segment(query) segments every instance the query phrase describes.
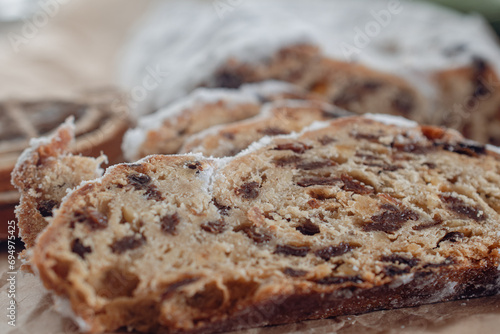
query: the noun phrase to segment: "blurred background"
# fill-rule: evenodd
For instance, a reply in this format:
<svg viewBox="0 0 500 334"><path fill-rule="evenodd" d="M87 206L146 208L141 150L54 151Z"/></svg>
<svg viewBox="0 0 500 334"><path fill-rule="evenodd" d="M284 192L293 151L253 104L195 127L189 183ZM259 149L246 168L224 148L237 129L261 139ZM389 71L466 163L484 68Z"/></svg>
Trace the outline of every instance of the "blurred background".
<svg viewBox="0 0 500 334"><path fill-rule="evenodd" d="M151 2L147 0L136 1L128 0L0 0L0 98L17 97L37 98L52 95L66 95L71 91L96 86L105 86L114 83L116 68L114 64L120 49L133 25Z"/></svg>
<svg viewBox="0 0 500 334"><path fill-rule="evenodd" d="M117 67L116 62L121 48L131 31L153 0L108 0L104 1L94 0L0 0L0 98L17 97L37 98L52 94L63 95L75 90L96 86L103 86L115 83ZM477 12L486 17L499 34L500 32L500 0L435 0L434 2L465 12Z"/></svg>
<svg viewBox="0 0 500 334"><path fill-rule="evenodd" d="M500 0L436 0L432 1L429 1L450 7L467 13L470 12L475 12L479 13L487 18L494 28L497 33L500 33Z"/></svg>

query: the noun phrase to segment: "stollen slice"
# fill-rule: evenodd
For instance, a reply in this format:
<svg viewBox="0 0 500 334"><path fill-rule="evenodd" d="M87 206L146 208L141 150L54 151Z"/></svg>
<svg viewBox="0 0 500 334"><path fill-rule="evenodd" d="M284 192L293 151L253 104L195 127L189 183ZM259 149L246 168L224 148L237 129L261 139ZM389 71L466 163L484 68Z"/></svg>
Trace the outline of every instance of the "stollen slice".
<svg viewBox="0 0 500 334"><path fill-rule="evenodd" d="M348 117L313 125L301 134L264 138L233 158L206 158L200 154L172 155L154 155L131 164L119 164L108 169L102 178L84 183L71 192L54 212L53 220L39 238L33 252L33 261L45 286L65 302L83 331L97 333L126 328L144 332L184 333L189 332L207 333L278 324L495 294L500 292L500 190L500 160L497 149L466 140L455 131L415 124L401 118L374 115L367 117Z"/></svg>

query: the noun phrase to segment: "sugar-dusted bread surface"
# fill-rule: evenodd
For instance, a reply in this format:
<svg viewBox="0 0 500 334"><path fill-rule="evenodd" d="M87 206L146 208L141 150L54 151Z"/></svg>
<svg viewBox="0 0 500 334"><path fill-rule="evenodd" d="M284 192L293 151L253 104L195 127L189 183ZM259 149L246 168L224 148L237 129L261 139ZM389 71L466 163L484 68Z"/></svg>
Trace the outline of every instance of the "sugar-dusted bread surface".
<svg viewBox="0 0 500 334"><path fill-rule="evenodd" d="M80 185L65 199L34 249L34 263L46 287L68 301L83 330L94 332L112 331L124 327L141 331L204 333L290 322L500 293L500 190L500 159L498 154L481 145L466 140L456 132L394 119L372 116L343 118L314 126L300 134L263 139L235 157L209 160L200 154L149 157L132 164L120 164L108 169L103 178Z"/></svg>
<svg viewBox="0 0 500 334"><path fill-rule="evenodd" d="M140 118L136 127L127 131L122 146L125 157L128 161L134 161L151 154L176 154L190 137L211 127L250 118L258 114L263 104L274 100L289 99L314 100L315 96L293 85L284 82L274 81L265 81L253 84L246 84L236 90L224 88L209 89L205 88L200 88L180 99L171 105L145 117Z"/></svg>
<svg viewBox="0 0 500 334"><path fill-rule="evenodd" d="M206 156L218 157L222 157L235 155L245 149L254 142L266 136L273 136L287 134L294 132L299 132L308 126L315 122L331 120L339 117L350 116L354 114L328 104L315 101L283 100L263 105L259 114L252 118L240 121L213 127L187 138L179 153L201 153Z"/></svg>

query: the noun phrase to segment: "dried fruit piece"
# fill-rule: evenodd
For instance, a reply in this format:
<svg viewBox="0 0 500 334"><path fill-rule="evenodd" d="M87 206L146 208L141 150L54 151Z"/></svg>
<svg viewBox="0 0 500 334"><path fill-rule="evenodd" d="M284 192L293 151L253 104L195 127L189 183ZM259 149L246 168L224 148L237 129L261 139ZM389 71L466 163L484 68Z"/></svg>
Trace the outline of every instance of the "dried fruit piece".
<svg viewBox="0 0 500 334"><path fill-rule="evenodd" d="M297 169L306 170L313 170L333 166L335 165L332 161L328 160L322 160L320 161L304 162L298 163L296 167Z"/></svg>
<svg viewBox="0 0 500 334"><path fill-rule="evenodd" d="M453 211L463 218L467 218L472 219L479 222L486 220L486 215L482 209L478 207L471 206L467 204L460 198L449 195L443 194L438 195L449 210Z"/></svg>
<svg viewBox="0 0 500 334"><path fill-rule="evenodd" d="M129 182L129 184L133 186L138 190L144 189L146 185L147 185L151 182L151 178L147 175L140 173L138 174L131 174L127 176L127 178Z"/></svg>
<svg viewBox="0 0 500 334"><path fill-rule="evenodd" d="M275 127L267 127L269 128L260 129L258 132L264 135L270 136L274 136L287 134L291 133L289 131Z"/></svg>
<svg viewBox="0 0 500 334"><path fill-rule="evenodd" d="M212 201L212 203L216 206L218 210L221 215L226 216L228 215L231 208L230 206L226 206L222 205L218 202L216 198L213 198Z"/></svg>
<svg viewBox="0 0 500 334"><path fill-rule="evenodd" d="M316 185L320 185L322 186L327 185L331 186L332 185L338 184L340 180L339 178L329 177L313 177L309 178L306 178L302 179L296 183L301 187L308 187Z"/></svg>
<svg viewBox="0 0 500 334"><path fill-rule="evenodd" d="M141 235L139 236L134 235L130 236L127 236L120 239L114 242L110 247L113 253L121 254L125 252L125 251L132 250L136 249L142 246L146 243L146 239Z"/></svg>
<svg viewBox="0 0 500 334"><path fill-rule="evenodd" d="M382 231L388 233L395 232L401 228L403 224L410 220L419 220L419 216L418 213L408 209L401 210L397 207L391 204L382 204L381 209L387 210L382 213L371 217L372 222L367 224L363 225L363 230L368 232L371 231Z"/></svg>
<svg viewBox="0 0 500 334"><path fill-rule="evenodd" d="M343 255L344 254L350 252L353 248L349 244L343 243L338 244L340 245L334 246L330 246L319 249L315 251L315 255L321 258L326 261L330 260L330 258Z"/></svg>
<svg viewBox="0 0 500 334"><path fill-rule="evenodd" d="M77 239L74 240L71 248L72 252L77 254L78 255L83 259L85 258L85 254L89 253L93 252L92 251L91 247L87 246L84 246L81 240L77 238Z"/></svg>
<svg viewBox="0 0 500 334"><path fill-rule="evenodd" d="M214 234L219 234L224 232L226 228L225 222L222 220L217 220L219 221L207 222L202 224L201 227L204 231Z"/></svg>
<svg viewBox="0 0 500 334"><path fill-rule="evenodd" d="M465 237L463 233L459 232L449 232L442 238L438 241L437 246L438 248L440 244L440 243L446 241L448 241L454 243L461 239Z"/></svg>
<svg viewBox="0 0 500 334"><path fill-rule="evenodd" d="M315 281L317 284L326 285L341 284L350 282L353 283L361 283L364 281L358 276L329 276Z"/></svg>
<svg viewBox="0 0 500 334"><path fill-rule="evenodd" d="M253 226L246 226L239 228L235 229L236 232L242 231L251 239L256 243L259 244L267 243L267 242L271 241L273 236L267 231L265 229L256 227L252 225Z"/></svg>
<svg viewBox="0 0 500 334"><path fill-rule="evenodd" d="M305 257L310 250L310 248L306 246L300 246L282 245L278 245L273 253L277 254L281 254L289 256L304 257Z"/></svg>
<svg viewBox="0 0 500 334"><path fill-rule="evenodd" d="M307 219L295 228L303 234L306 235L311 236L320 233L320 227L317 225L311 222L311 220Z"/></svg>
<svg viewBox="0 0 500 334"><path fill-rule="evenodd" d="M108 220L107 216L97 210L97 209L90 207L91 208L86 208L82 210L77 210L73 215L74 218L72 222L73 226L76 223L83 223L93 231L103 229L108 226Z"/></svg>
<svg viewBox="0 0 500 334"><path fill-rule="evenodd" d="M173 235L177 235L177 229L176 231L177 226L179 223L179 218L177 213L175 213L171 215L166 215L162 217L160 221L161 225L161 230L166 233L169 234Z"/></svg>
<svg viewBox="0 0 500 334"><path fill-rule="evenodd" d="M53 200L42 200L38 206L37 208L40 213L42 216L43 217L51 217L53 208L55 208L59 203Z"/></svg>
<svg viewBox="0 0 500 334"><path fill-rule="evenodd" d="M289 268L291 267L288 267L283 270L283 272L284 274L291 277L301 277L305 276L308 272L304 270Z"/></svg>
<svg viewBox="0 0 500 334"><path fill-rule="evenodd" d="M380 260L384 262L390 262L398 264L403 264L412 267L416 266L419 262L419 259L415 258L408 258L408 257L396 254L392 254L390 255L382 256Z"/></svg>
<svg viewBox="0 0 500 334"><path fill-rule="evenodd" d="M275 150L280 150L278 151L286 150L290 150L294 152L294 153L301 154L305 153L306 151L312 148L312 147L303 143L299 142L294 142L292 143L280 144L276 146Z"/></svg>
<svg viewBox="0 0 500 334"><path fill-rule="evenodd" d="M254 199L258 197L259 193L259 186L260 186L258 182L250 182L242 185L240 188L236 189L236 194L244 198L245 199Z"/></svg>

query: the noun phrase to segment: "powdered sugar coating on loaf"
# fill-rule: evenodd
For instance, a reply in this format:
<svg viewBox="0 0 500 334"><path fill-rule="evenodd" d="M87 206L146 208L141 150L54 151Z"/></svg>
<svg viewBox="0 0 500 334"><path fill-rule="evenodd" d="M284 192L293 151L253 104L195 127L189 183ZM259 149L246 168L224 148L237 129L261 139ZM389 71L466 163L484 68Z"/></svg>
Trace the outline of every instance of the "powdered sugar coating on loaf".
<svg viewBox="0 0 500 334"><path fill-rule="evenodd" d="M465 15L427 3L403 1L319 0L303 2L299 0L249 1L239 3L221 17L209 1L184 0L159 4L145 21L143 26L127 49L121 71L123 84L131 87L142 80L147 66L160 68L169 72L169 79L160 84L156 92L152 92L138 111L159 108L182 96L210 77L219 66L232 57L245 62L254 62L266 59L282 47L305 42L320 46L327 56L346 62L358 62L376 70L397 74L417 86L425 96L433 97L436 89L430 77L437 71L451 69L470 64L475 56L489 61L500 74L500 52L493 33L484 19L477 15ZM183 23L183 14L193 18L188 26ZM185 31L184 37L178 37L179 26Z"/></svg>
<svg viewBox="0 0 500 334"><path fill-rule="evenodd" d="M23 164L27 162L27 161L40 146L49 144L52 140L61 141L61 139L56 137L56 138L48 136L44 137L32 138L30 140L29 147L24 150L19 157L14 168L14 169L18 169ZM74 117L68 117L63 124L60 125L58 129L64 131L62 132L67 132L74 133L75 130ZM75 139L73 137L69 145L74 143Z"/></svg>
<svg viewBox="0 0 500 334"><path fill-rule="evenodd" d="M267 135L276 135L300 132L313 123L319 121L325 121L341 117L352 116L354 114L328 104L317 101L291 100L280 100L265 104L264 103L259 114L253 117L236 122L214 126L189 137L179 151L179 153L198 152L206 156L217 157L231 156L236 154L247 147L252 143Z"/></svg>
<svg viewBox="0 0 500 334"><path fill-rule="evenodd" d="M279 138L296 139L305 133L309 132L313 132L327 127L331 125L331 121L315 121L310 125L304 128L302 131L284 135L272 136L265 136L257 141L253 143L246 149L237 154L236 156L245 155L258 150L270 144L273 138ZM396 116L384 114L366 114L360 117L371 119L384 124L391 125L395 125L405 127L415 127L419 125L412 121L399 116ZM230 157L219 159L223 161L227 161L232 158ZM500 148L496 149L500 150Z"/></svg>
<svg viewBox="0 0 500 334"><path fill-rule="evenodd" d="M404 127L414 127L418 126L418 123L412 121L400 116L389 115L385 114L364 114L363 117L377 121L386 124L390 125L394 125Z"/></svg>
<svg viewBox="0 0 500 334"><path fill-rule="evenodd" d="M306 95L296 87L288 83L270 80L253 84L248 84L244 85L237 90L219 88L215 89L199 88L188 95L169 106L159 110L152 114L139 118L138 124L135 128L127 130L122 145L122 150L127 160L132 161L137 160L147 154L168 153L177 153L177 150L169 151L162 151L162 148L158 146L156 150L150 148L146 154L142 151L147 150L142 146L153 145L159 141L171 141L172 137L166 138L162 138L158 135L148 143L148 137L155 133L165 132L161 127L167 127L173 131L176 127L179 132L177 124L189 112L196 112L193 121L199 121L204 118L213 118L216 116L210 115L206 115L204 111L210 108L215 108L219 109L228 116L231 114L236 114L234 110L240 109L253 105L257 112L262 101L284 94L289 94ZM249 113L248 117L253 116Z"/></svg>

